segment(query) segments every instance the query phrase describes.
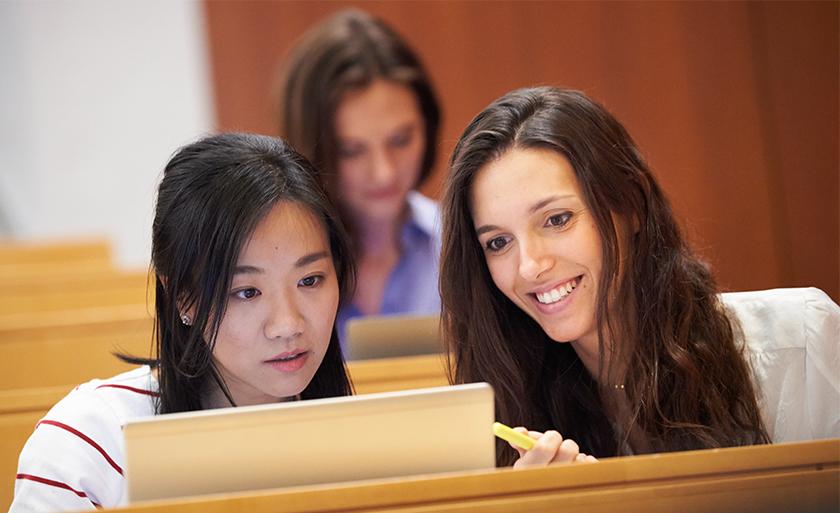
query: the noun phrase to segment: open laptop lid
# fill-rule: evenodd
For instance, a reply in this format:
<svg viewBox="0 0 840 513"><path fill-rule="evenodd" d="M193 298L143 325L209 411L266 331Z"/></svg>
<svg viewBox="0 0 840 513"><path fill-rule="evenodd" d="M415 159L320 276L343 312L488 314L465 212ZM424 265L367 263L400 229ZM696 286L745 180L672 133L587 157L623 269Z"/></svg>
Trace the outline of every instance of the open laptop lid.
<svg viewBox="0 0 840 513"><path fill-rule="evenodd" d="M345 328L345 350L347 360L372 359L442 353L443 349L439 331L439 316L391 315L387 316L370 316L353 318L347 321Z"/></svg>
<svg viewBox="0 0 840 513"><path fill-rule="evenodd" d="M130 422L125 426L126 470L130 502L204 494L463 470L495 467L495 443L491 428L494 418L492 388L486 383L471 384L257 406L162 415Z"/></svg>

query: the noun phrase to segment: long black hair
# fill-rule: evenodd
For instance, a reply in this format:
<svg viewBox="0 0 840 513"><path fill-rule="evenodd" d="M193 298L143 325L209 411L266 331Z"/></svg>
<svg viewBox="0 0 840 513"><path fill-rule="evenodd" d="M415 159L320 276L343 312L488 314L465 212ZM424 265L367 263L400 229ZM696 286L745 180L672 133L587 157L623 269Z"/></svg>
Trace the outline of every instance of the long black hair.
<svg viewBox="0 0 840 513"><path fill-rule="evenodd" d="M212 382L219 386L231 403L235 405L212 359L213 347L225 310L234 268L241 249L261 219L280 201L295 202L310 210L322 223L327 233L343 303L351 297L355 273L346 233L311 164L282 140L260 135L229 133L205 138L179 149L166 166L159 186L152 238L152 264L155 275L155 337L156 353L151 360L122 356L127 361L154 365L158 369L159 393L158 413L201 410L201 396ZM302 399L349 395L352 390L334 326L323 362L301 395ZM188 309L195 313L189 327L182 322L181 313Z"/></svg>

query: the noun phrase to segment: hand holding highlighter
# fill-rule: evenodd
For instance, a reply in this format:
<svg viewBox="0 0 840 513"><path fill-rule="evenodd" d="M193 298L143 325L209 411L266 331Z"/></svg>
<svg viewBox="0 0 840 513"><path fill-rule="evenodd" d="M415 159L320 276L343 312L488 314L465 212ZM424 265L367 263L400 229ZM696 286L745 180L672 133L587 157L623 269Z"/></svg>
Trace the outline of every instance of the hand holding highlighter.
<svg viewBox="0 0 840 513"><path fill-rule="evenodd" d="M495 421L492 428L494 435L512 444L525 450L530 450L534 445L535 441L527 435L516 431L504 424Z"/></svg>

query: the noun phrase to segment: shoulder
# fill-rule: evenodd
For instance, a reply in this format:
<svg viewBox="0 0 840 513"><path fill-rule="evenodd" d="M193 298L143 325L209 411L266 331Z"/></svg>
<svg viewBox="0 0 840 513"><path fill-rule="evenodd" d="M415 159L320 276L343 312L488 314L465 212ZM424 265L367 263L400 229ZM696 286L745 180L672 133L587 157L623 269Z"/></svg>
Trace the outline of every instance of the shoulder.
<svg viewBox="0 0 840 513"><path fill-rule="evenodd" d="M722 299L728 310L734 314L743 336L743 341L756 383L765 425L774 442L792 441L840 436L840 411L836 406L840 401L840 344L840 308L821 290L814 288L792 288L722 294Z"/></svg>
<svg viewBox="0 0 840 513"><path fill-rule="evenodd" d="M148 367L142 367L106 380L94 380L77 387L58 403L37 423L20 456L12 510L73 509L118 505L124 496L124 453L121 427L130 419L155 415L156 384Z"/></svg>
<svg viewBox="0 0 840 513"><path fill-rule="evenodd" d="M828 336L833 332L835 336L840 336L840 307L826 294L818 288L785 288L759 291L724 293L721 298L727 309L735 315L743 333L746 344L752 351L760 348L765 350L774 349L804 348L807 342L815 337Z"/></svg>
<svg viewBox="0 0 840 513"><path fill-rule="evenodd" d="M436 237L440 230L440 215L437 202L425 196L417 191L410 191L407 197L407 201L410 209L411 219L412 223L429 236Z"/></svg>

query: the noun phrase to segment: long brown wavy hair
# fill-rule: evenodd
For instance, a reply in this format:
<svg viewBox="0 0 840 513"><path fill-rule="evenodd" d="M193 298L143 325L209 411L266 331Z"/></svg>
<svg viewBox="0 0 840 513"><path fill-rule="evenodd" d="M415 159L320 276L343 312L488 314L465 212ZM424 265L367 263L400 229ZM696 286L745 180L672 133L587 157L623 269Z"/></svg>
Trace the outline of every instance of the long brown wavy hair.
<svg viewBox="0 0 840 513"><path fill-rule="evenodd" d="M347 93L364 89L379 78L410 88L416 97L424 125L426 145L416 187L429 177L436 160L437 142L441 116L438 99L430 78L418 55L400 34L382 20L358 9L347 9L338 12L315 26L304 34L293 49L281 74L279 93L279 106L280 134L312 163L320 174L333 201L342 210L337 180L337 167L338 143L334 125L336 111ZM358 246L356 229L346 212L342 212L342 219L350 234L353 245Z"/></svg>
<svg viewBox="0 0 840 513"><path fill-rule="evenodd" d="M555 429L578 442L582 451L602 458L625 453L632 429L641 431L654 451L686 450L770 442L759 413L749 366L735 337L740 327L726 315L711 273L688 249L667 200L626 130L608 111L578 91L541 87L512 91L492 103L469 124L454 151L442 201L443 233L440 280L443 337L450 352L450 379L457 383L487 381L494 387L498 420L539 430ZM483 167L512 149L548 149L565 157L571 164L601 239L603 266L595 305L601 363L607 349L614 355L598 377L590 375L570 344L554 342L532 318L522 311L495 286L476 235L469 200L472 181ZM616 372L616 361L627 367L622 382L631 411L619 418L609 416L602 398L611 392L604 386ZM498 443L497 461L501 465L512 464L517 454L504 443ZM633 222L613 222L615 217Z"/></svg>

